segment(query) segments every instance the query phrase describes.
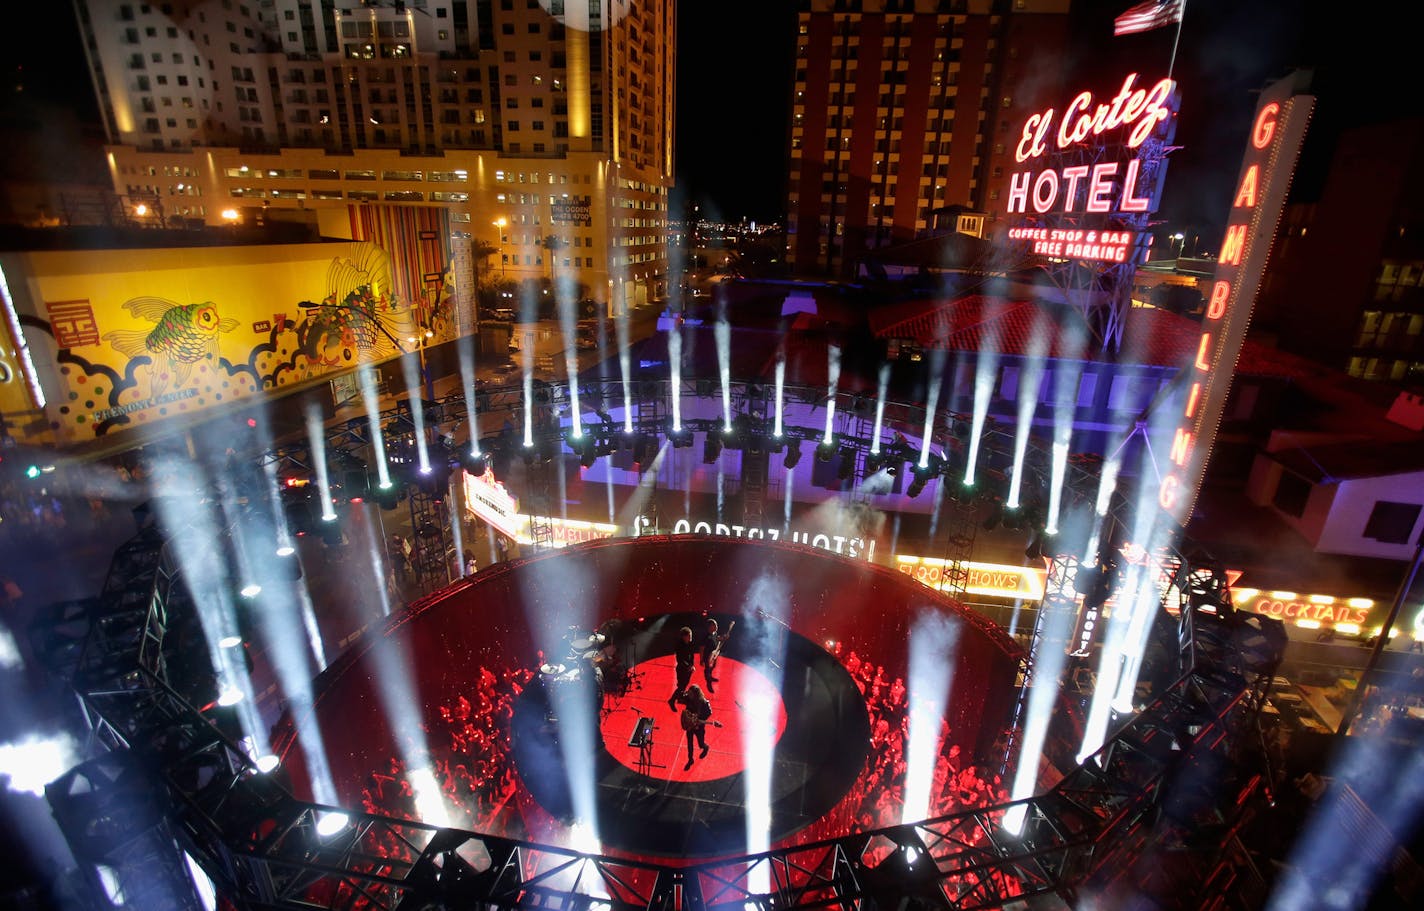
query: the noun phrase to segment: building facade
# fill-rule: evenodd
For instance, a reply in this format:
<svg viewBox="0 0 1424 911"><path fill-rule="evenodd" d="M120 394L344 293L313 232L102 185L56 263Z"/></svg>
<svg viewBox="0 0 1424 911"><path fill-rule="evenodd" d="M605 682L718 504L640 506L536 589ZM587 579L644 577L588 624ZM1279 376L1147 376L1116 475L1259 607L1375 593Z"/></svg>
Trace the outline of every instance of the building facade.
<svg viewBox="0 0 1424 911"><path fill-rule="evenodd" d="M850 276L862 252L909 240L930 227L934 211L953 204L993 212L1011 167L1014 144L1010 133L1041 101L1040 94L1057 89L1067 35L1069 0L803 0L799 14L789 147L788 247L791 264L798 272Z"/></svg>
<svg viewBox="0 0 1424 911"><path fill-rule="evenodd" d="M1364 378L1424 389L1424 237L1420 214L1424 209L1424 185L1415 166L1424 152L1424 121L1413 119L1359 127L1341 134L1318 192L1307 189L1288 210L1276 238L1277 249L1264 283L1256 328L1273 336L1281 348Z"/></svg>
<svg viewBox="0 0 1424 911"><path fill-rule="evenodd" d="M317 221L328 235L351 236L349 208L366 204L446 208L454 231L498 248L495 262L508 279L574 275L600 301L632 303L658 293L665 270L666 202L672 179L675 17L673 0L223 0L158 3L77 0L79 19L109 139L107 164L116 190L140 217L221 224L260 219Z"/></svg>

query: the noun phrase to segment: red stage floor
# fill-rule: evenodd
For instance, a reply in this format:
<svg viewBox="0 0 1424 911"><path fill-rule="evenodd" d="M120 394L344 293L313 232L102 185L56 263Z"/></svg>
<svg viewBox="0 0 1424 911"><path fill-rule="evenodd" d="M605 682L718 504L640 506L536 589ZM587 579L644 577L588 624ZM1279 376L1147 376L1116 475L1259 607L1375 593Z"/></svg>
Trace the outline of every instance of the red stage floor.
<svg viewBox="0 0 1424 911"><path fill-rule="evenodd" d="M708 726L705 734L709 750L707 758L696 758L691 768L685 768L688 757L685 735L680 723L680 713L669 710L667 699L675 689L675 658L669 655L642 662L632 669L638 675L636 688L623 697L609 698L600 724L604 746L623 766L640 772L640 748L627 745L639 716L653 717L655 723L651 769L646 772L649 777L678 782L715 780L740 773L745 765L743 722L748 718L741 709L757 700L775 707L775 734L771 744L778 743L786 726L786 710L780 694L771 681L754 669L724 655L718 663L716 691L708 698L713 708L712 719L723 727ZM699 664L692 681L704 690L708 687Z"/></svg>

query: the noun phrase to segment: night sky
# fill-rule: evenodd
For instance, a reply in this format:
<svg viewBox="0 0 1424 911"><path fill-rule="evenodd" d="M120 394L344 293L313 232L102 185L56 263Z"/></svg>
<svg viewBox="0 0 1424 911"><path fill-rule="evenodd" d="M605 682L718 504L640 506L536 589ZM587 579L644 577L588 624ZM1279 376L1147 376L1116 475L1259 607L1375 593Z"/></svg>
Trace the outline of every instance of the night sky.
<svg viewBox="0 0 1424 911"><path fill-rule="evenodd" d="M1253 90L1297 66L1315 69L1319 102L1310 132L1296 197L1314 193L1338 130L1360 122L1424 111L1408 67L1415 53L1413 32L1402 22L1390 28L1385 10L1351 17L1341 4L1299 0L1242 3L1237 0L1189 0L1174 74L1183 88L1177 142L1182 148L1172 156L1160 217L1179 229L1216 234L1224 220L1254 104ZM676 180L675 206L684 199L701 206L700 214L712 218L778 220L784 216L787 142L797 3L787 0L693 0L678 3ZM70 3L24 3L16 9L27 21L2 32L5 84L0 87L0 125L5 129L70 124L94 143L103 137ZM1133 69L1149 79L1165 72L1175 30L1166 28L1144 35L1113 39L1110 21L1133 0L1078 0L1073 4L1071 84L1111 91ZM11 175L53 165L47 154L28 164L12 153L1 166Z"/></svg>

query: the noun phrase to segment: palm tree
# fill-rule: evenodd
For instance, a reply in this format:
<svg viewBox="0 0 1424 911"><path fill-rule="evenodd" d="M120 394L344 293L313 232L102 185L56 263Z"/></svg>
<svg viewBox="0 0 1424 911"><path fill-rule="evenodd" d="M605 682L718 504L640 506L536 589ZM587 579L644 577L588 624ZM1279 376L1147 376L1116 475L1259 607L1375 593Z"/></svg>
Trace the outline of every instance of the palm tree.
<svg viewBox="0 0 1424 911"><path fill-rule="evenodd" d="M556 235L551 235L544 237L541 241L541 247L547 251L550 269L549 276L552 283L555 278L555 259L559 251L570 246L566 240Z"/></svg>
<svg viewBox="0 0 1424 911"><path fill-rule="evenodd" d="M477 288L482 285L481 264L488 260L488 258L498 252L498 247L490 242L480 238L472 238L470 246L470 252L475 264L475 284Z"/></svg>
<svg viewBox="0 0 1424 911"><path fill-rule="evenodd" d="M479 332L480 322L480 296L483 290L483 286L481 264L500 249L482 238L472 238L470 244L470 251L474 264L474 292L473 296L474 322L475 331Z"/></svg>

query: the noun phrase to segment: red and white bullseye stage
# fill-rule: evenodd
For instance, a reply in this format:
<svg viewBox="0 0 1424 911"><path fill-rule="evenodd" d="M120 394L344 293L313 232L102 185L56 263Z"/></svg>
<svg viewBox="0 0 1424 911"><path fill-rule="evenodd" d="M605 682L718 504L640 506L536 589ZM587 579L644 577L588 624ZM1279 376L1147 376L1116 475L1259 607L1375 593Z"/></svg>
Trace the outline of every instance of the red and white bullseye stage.
<svg viewBox="0 0 1424 911"><path fill-rule="evenodd" d="M916 685L908 676L908 644L914 626L929 616L949 619L958 632L944 660L951 673L930 813L947 813L1003 798L989 768L1011 712L1019 650L1000 629L895 570L793 544L680 536L601 541L496 566L433 596L371 631L318 679L314 715L341 800L350 808L419 819L429 814L431 794L418 794L414 781L436 782L447 824L497 835L574 844L573 825L592 826L605 852L662 858L729 856L747 848L747 794L766 795L773 844L797 843L900 822L908 710ZM709 617L734 627L717 670L708 754L685 769L688 753L679 715L667 706L675 687L673 650L683 625L701 634ZM390 723L384 676L406 668L424 745L410 742L411 726ZM557 654L575 635L586 636L606 630L616 670L599 686L587 653ZM285 769L297 794L310 794L301 746L288 727L277 739ZM653 719L649 755L629 741L641 717ZM538 670L547 661L566 665L558 680ZM708 688L699 660L692 682Z"/></svg>

